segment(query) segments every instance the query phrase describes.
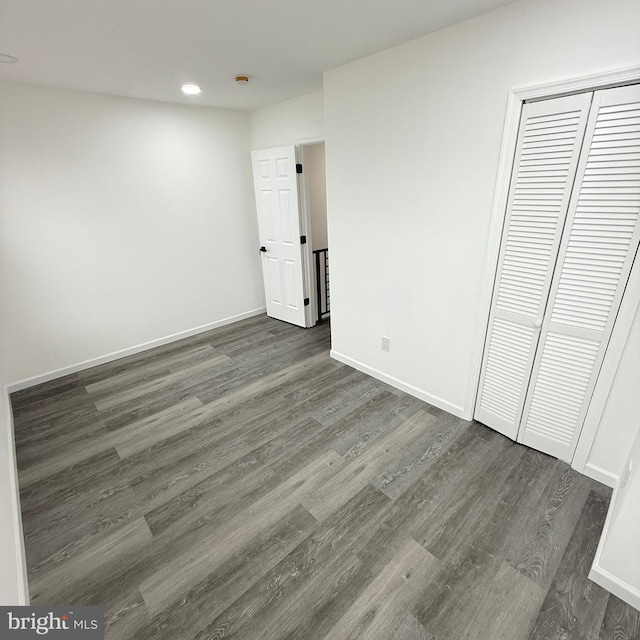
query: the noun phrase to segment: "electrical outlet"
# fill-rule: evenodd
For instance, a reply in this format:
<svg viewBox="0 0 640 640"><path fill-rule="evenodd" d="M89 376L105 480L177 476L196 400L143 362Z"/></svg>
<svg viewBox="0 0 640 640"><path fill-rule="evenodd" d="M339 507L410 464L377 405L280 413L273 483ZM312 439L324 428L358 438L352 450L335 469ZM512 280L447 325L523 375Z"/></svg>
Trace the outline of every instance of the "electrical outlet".
<svg viewBox="0 0 640 640"><path fill-rule="evenodd" d="M385 336L382 336L381 345L382 350L388 352L390 351L390 338Z"/></svg>

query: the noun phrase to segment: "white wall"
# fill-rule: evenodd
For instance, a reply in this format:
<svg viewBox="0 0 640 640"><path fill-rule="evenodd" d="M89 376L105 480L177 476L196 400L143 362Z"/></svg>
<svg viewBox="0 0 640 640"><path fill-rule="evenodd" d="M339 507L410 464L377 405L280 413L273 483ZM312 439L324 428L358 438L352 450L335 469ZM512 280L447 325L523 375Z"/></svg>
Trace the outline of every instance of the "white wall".
<svg viewBox="0 0 640 640"><path fill-rule="evenodd" d="M640 539L640 512L639 506L640 486L640 431L628 457L623 479L615 489L612 501L592 569L589 577L636 608L640 610L640 555L637 550ZM640 426L640 416L627 417L635 422L636 429Z"/></svg>
<svg viewBox="0 0 640 640"><path fill-rule="evenodd" d="M11 424L4 392L5 384L43 374L264 307L251 174L249 117L244 113L165 104L0 84L0 351L2 355L0 390L0 604L23 603L24 592L12 450Z"/></svg>
<svg viewBox="0 0 640 640"><path fill-rule="evenodd" d="M13 85L0 85L0 306L3 310L2 347L7 381L11 383L264 307L250 161L249 115L241 112L182 106Z"/></svg>
<svg viewBox="0 0 640 640"><path fill-rule="evenodd" d="M306 145L304 149L304 171L307 175L307 183L309 194L309 204L311 223L312 250L327 248L328 244L327 235L326 175L325 156L325 143L320 144Z"/></svg>
<svg viewBox="0 0 640 640"><path fill-rule="evenodd" d="M640 427L640 308L636 313L619 366L614 379L588 460L588 464L608 472L615 476L621 475L635 435Z"/></svg>
<svg viewBox="0 0 640 640"><path fill-rule="evenodd" d="M324 138L324 118L323 91L308 94L251 112L250 116L251 136L251 149L259 149L290 145L314 138Z"/></svg>
<svg viewBox="0 0 640 640"><path fill-rule="evenodd" d="M636 26L640 23L640 4L634 0L529 0L513 4L452 27L326 73L324 89L327 165L329 244L332 252L332 336L334 355L404 385L426 399L457 414L470 416L475 339L484 321L480 293L507 96L510 89L640 64L640 45ZM380 350L381 335L391 337L390 353Z"/></svg>

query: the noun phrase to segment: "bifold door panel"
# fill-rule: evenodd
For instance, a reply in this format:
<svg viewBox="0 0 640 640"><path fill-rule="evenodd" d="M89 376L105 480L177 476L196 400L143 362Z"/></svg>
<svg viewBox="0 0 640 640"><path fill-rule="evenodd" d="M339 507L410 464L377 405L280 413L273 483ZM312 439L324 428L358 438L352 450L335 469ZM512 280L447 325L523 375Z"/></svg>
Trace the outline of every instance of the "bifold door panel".
<svg viewBox="0 0 640 640"><path fill-rule="evenodd" d="M567 112L567 97L524 105L509 204L485 350L476 419L523 443L567 461L572 458L638 246L640 202L640 86L635 85L572 96L585 102L577 115L577 105ZM530 107L546 105L551 114L544 119L547 128L533 148L526 145L532 138ZM505 289L513 299L509 312L518 314L518 323L505 324Z"/></svg>
<svg viewBox="0 0 640 640"><path fill-rule="evenodd" d="M637 250L640 228L638 221L640 210L640 86L630 86L595 92L572 198L554 277L522 422L519 441L569 462L572 458Z"/></svg>
<svg viewBox="0 0 640 640"><path fill-rule="evenodd" d="M592 95L580 95L524 105L516 152L491 313L476 414L477 419L514 440L517 435L558 249L576 172Z"/></svg>

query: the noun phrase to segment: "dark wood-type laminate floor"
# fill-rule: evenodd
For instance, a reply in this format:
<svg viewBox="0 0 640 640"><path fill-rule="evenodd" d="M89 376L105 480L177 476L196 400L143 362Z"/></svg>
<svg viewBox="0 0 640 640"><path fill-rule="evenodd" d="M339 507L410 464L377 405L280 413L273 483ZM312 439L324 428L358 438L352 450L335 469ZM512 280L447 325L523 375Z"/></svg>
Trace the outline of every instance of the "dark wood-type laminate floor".
<svg viewBox="0 0 640 640"><path fill-rule="evenodd" d="M609 491L554 459L514 443L480 424L465 422L329 359L329 326L303 330L260 316L14 394L13 402L31 598L33 604L104 604L108 639L328 639L629 640L640 637L639 613L586 579L609 502Z"/></svg>

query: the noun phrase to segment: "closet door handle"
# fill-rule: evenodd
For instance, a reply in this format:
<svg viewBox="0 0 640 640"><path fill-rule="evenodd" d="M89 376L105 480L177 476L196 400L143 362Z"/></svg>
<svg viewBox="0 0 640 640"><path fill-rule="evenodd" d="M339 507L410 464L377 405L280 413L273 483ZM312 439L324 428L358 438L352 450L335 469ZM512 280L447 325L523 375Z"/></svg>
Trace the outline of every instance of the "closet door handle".
<svg viewBox="0 0 640 640"><path fill-rule="evenodd" d="M540 318L536 318L533 323L534 328L538 329L541 328L543 320Z"/></svg>

